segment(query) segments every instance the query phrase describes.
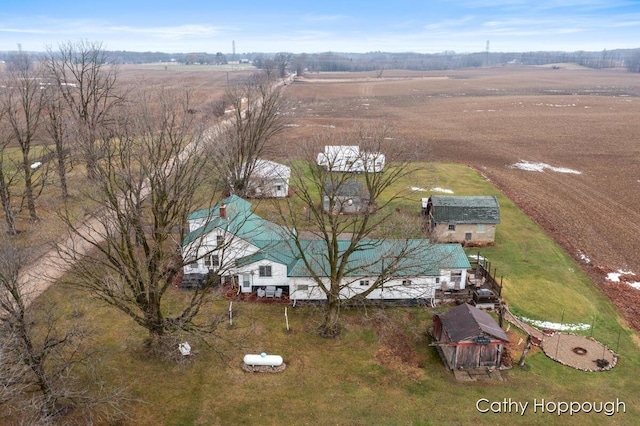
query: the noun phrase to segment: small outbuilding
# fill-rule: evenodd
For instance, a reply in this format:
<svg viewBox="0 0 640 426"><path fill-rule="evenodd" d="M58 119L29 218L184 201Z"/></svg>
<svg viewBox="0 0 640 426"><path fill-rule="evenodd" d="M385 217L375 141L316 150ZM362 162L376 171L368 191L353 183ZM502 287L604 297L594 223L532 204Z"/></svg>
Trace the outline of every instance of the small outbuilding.
<svg viewBox="0 0 640 426"><path fill-rule="evenodd" d="M433 241L442 242L457 242L462 244L479 246L493 244L495 240L496 228L500 221L500 210L497 198L493 196L454 196L433 195L422 199L422 214L427 217Z"/></svg>
<svg viewBox="0 0 640 426"><path fill-rule="evenodd" d="M338 172L361 173L365 172L372 173L378 173L383 171L385 164L385 155L379 152L369 152L361 151L359 146L355 145L337 145L335 146L325 146L324 151L317 155L317 164L333 172Z"/></svg>
<svg viewBox="0 0 640 426"><path fill-rule="evenodd" d="M500 367L505 344L510 341L507 336L490 314L466 303L456 307L445 313L434 315L431 333L436 347L447 368L451 370L458 369L471 369L481 367Z"/></svg>
<svg viewBox="0 0 640 426"><path fill-rule="evenodd" d="M291 170L288 166L268 160L263 159L259 159L255 161L252 174L248 183L249 187L247 192L251 197L258 198L279 198L288 196L289 188L289 182L291 174Z"/></svg>
<svg viewBox="0 0 640 426"><path fill-rule="evenodd" d="M369 192L364 186L363 182L356 180L348 180L336 182L324 182L323 208L325 213L336 214L361 214L373 211L373 207L370 204L370 196Z"/></svg>

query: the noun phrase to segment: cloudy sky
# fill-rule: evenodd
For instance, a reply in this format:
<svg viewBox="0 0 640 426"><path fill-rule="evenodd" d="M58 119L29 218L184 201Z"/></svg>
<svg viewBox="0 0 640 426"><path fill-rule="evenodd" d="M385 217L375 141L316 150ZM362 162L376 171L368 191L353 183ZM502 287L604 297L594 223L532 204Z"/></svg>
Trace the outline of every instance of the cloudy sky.
<svg viewBox="0 0 640 426"><path fill-rule="evenodd" d="M467 0L455 1L433 0L337 0L273 0L126 0L0 0L0 51L15 50L19 43L25 51L43 51L46 45L56 47L60 42L81 40L102 41L107 50L230 53L235 40L236 52L369 52L373 51L435 53L446 51L467 52L484 52L488 40L491 52L552 50L565 51L640 48L640 0Z"/></svg>

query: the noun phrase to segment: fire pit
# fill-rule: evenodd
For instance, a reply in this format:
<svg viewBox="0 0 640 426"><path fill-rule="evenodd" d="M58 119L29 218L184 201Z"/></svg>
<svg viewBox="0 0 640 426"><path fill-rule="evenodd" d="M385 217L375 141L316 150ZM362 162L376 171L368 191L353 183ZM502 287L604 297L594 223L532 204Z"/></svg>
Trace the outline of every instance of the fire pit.
<svg viewBox="0 0 640 426"><path fill-rule="evenodd" d="M581 347L574 347L572 350L575 354L580 355L585 355L587 354L587 350L585 348Z"/></svg>

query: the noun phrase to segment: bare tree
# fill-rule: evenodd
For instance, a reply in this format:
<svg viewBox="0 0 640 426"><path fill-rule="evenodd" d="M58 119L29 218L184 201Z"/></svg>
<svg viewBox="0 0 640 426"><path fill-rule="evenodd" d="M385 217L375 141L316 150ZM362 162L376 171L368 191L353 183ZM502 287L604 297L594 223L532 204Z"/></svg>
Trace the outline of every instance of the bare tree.
<svg viewBox="0 0 640 426"><path fill-rule="evenodd" d="M416 234L421 235L420 227L406 219L400 220L393 205L402 195L402 191L394 189L394 185L413 171L409 163L402 160L387 162L383 170L371 166L370 162L389 145L385 143L389 130L386 126L376 124L372 126L362 126L347 134L321 136L316 144L341 145L360 145L360 167L357 172L331 172L333 162L342 161L335 157L327 158L327 167L316 166L312 148L307 149L306 162L293 168L291 185L295 188L294 194L279 211L280 220L290 229L297 230L290 235L295 255L302 260L312 279L327 297L320 334L326 337L334 337L340 334L340 309L345 305L363 301L375 290L387 285L399 275L409 276L425 272L432 247L425 239L415 238ZM374 277L364 289L356 277ZM378 255L365 260L359 255L365 251ZM344 189L356 187L357 191L345 197Z"/></svg>
<svg viewBox="0 0 640 426"><path fill-rule="evenodd" d="M181 244L187 232L186 225L188 215L205 202L199 197L207 176L201 172L207 158L200 153L203 131L191 110L188 94L162 92L155 98L145 95L137 102L122 108L122 117L110 132L114 140L104 139L103 156L95 165L96 180L90 196L99 208L97 215L80 223L76 218L68 217L67 221L76 239L90 248L88 252L78 247L60 247L66 258L75 263L75 272L72 283L91 292L94 296L126 314L149 332L149 345L154 347L173 331L213 328L215 324L196 323L196 316L211 294L208 286L199 288L183 299L184 303L180 308L174 306L169 314L166 310L165 297L184 266L180 253Z"/></svg>
<svg viewBox="0 0 640 426"><path fill-rule="evenodd" d="M8 71L2 98L3 120L7 125L2 127L7 131L8 142L16 144L19 148L21 153L21 160L18 168L24 182L24 198L31 220L38 220L35 201L39 192L37 188L41 186L42 181L38 182L35 175L36 171L31 167L34 162L32 151L38 139L42 124L47 93L47 86L43 84L40 66L32 63L29 57L20 50Z"/></svg>
<svg viewBox="0 0 640 426"><path fill-rule="evenodd" d="M276 54L274 58L275 63L278 71L278 78L285 78L287 75L287 70L290 64L294 54L287 52L281 52Z"/></svg>
<svg viewBox="0 0 640 426"><path fill-rule="evenodd" d="M109 63L102 42L79 41L60 44L57 52L50 47L47 48L45 63L50 77L55 82L72 114L74 121L75 136L87 168L87 176L91 179L95 178L95 167L102 154L98 148L100 135L104 133L104 129L110 122L110 115L116 106L121 103L122 99L117 92L117 84L118 66Z"/></svg>
<svg viewBox="0 0 640 426"><path fill-rule="evenodd" d="M67 172L70 166L71 145L69 139L69 132L70 114L59 86L54 86L49 88L50 92L47 98L45 128L53 144L53 153L55 157L56 165L55 169L60 180L60 188L63 199L67 199L69 195L67 180Z"/></svg>
<svg viewBox="0 0 640 426"><path fill-rule="evenodd" d="M6 109L4 105L0 104L0 203L2 207L6 225L6 232L11 235L17 235L16 219L12 201L12 197L17 175L16 169L8 170L5 166L5 161L8 157L7 153L7 149L11 140L11 133L8 128L8 126L4 119L6 113Z"/></svg>
<svg viewBox="0 0 640 426"><path fill-rule="evenodd" d="M92 354L83 343L86 332L73 316L68 316L53 302L47 299L34 300L34 290L28 278L24 275L27 258L26 253L6 237L1 237L0 254L0 405L0 421L14 421L19 419L26 424L44 424L54 418L63 416L73 411L80 424L86 424L89 418L107 420L123 415L120 406L120 390L115 392L107 391L101 385L101 381L93 375L91 360Z"/></svg>
<svg viewBox="0 0 640 426"><path fill-rule="evenodd" d="M228 192L242 197L248 195L250 181L257 161L268 152L273 142L273 138L285 130L285 122L281 111L284 101L284 97L281 86L275 85L267 79L256 75L250 81L229 90L227 96L233 112L233 116L223 128L220 135L211 147L212 155L216 162L217 173L227 187Z"/></svg>

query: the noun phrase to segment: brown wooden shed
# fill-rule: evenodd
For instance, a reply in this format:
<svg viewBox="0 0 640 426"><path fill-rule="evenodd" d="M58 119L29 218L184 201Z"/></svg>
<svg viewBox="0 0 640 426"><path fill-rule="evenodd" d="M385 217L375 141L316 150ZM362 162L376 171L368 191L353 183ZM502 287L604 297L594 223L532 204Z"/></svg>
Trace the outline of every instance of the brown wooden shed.
<svg viewBox="0 0 640 426"><path fill-rule="evenodd" d="M456 307L445 313L434 315L431 333L436 347L448 369L468 369L482 367L500 367L504 346L509 340L506 334L489 314L471 305L465 303Z"/></svg>

